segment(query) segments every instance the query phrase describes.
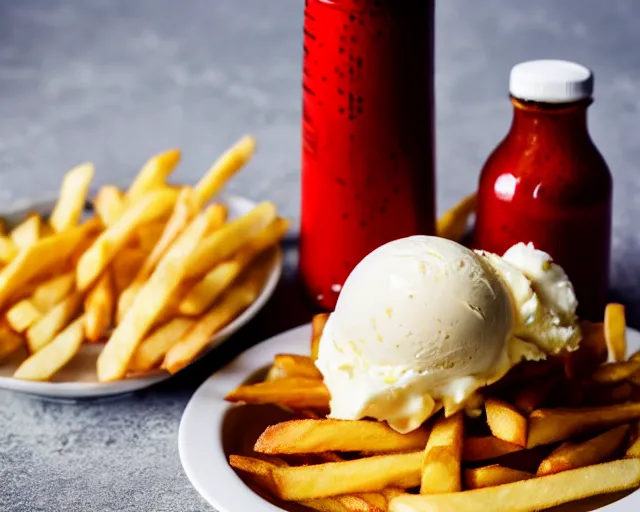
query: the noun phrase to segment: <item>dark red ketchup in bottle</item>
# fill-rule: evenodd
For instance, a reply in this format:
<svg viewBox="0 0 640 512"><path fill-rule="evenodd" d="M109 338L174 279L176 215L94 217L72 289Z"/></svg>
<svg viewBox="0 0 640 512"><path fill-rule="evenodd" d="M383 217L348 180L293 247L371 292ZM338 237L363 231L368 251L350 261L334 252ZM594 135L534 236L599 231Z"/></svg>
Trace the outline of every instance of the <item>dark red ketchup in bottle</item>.
<svg viewBox="0 0 640 512"><path fill-rule="evenodd" d="M564 61L533 61L516 65L511 72L510 89L514 111L510 132L485 163L480 179L475 239L475 247L501 254L517 242L533 242L535 247L549 253L565 270L574 286L579 304L579 316L592 320L599 320L603 317L608 283L611 236L612 178L608 167L589 135L587 125L587 108L592 103L593 77L591 71L581 65Z"/></svg>
<svg viewBox="0 0 640 512"><path fill-rule="evenodd" d="M433 78L434 1L428 0L307 0L305 4L303 106L302 202L300 270L309 295L322 309L333 309L343 282L357 263L373 249L394 239L416 234L434 234L434 201Z"/></svg>

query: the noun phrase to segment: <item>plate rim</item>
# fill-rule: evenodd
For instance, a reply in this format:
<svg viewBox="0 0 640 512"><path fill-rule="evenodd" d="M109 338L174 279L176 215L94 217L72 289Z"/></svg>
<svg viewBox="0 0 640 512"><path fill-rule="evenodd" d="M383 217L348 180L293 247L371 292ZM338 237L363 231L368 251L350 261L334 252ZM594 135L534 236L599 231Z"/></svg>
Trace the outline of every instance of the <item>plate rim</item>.
<svg viewBox="0 0 640 512"><path fill-rule="evenodd" d="M244 382L254 372L270 364L275 354L283 352L304 354L308 349L308 340L311 335L311 324L307 323L280 333L259 343L242 353L226 366L209 377L194 393L186 406L180 421L178 436L178 452L183 469L191 484L206 502L219 512L282 512L283 509L265 500L249 488L229 465L222 444L222 431L226 414L235 405L224 401L224 397L230 390ZM623 498L596 510L608 512L632 512L640 508L640 490L636 490ZM626 349L631 352L640 348L640 331L627 327L627 338L633 340Z"/></svg>
<svg viewBox="0 0 640 512"><path fill-rule="evenodd" d="M36 396L54 398L96 398L128 393L144 389L171 378L172 374L162 371L157 371L148 376L134 377L117 381L104 383L96 382L49 382L21 380L10 377L0 376L0 390L12 391ZM181 371L185 371L200 358L224 342L254 318L270 299L273 295L282 275L284 261L282 250L277 249L273 267L257 299L235 319L213 337L208 348ZM0 217L19 214L24 210L41 208L46 210L52 199L48 198L34 198L31 202L27 199L16 200L12 205L0 211ZM231 194L221 194L215 199L228 205L235 204L240 211L249 210L257 205L257 202L242 196Z"/></svg>

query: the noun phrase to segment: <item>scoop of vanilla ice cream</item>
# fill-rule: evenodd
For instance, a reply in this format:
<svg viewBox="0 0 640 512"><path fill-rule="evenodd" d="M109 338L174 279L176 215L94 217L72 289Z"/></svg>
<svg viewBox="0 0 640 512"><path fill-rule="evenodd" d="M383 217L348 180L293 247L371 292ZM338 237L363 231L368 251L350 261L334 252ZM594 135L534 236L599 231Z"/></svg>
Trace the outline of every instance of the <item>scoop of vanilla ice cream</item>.
<svg viewBox="0 0 640 512"><path fill-rule="evenodd" d="M510 292L495 269L472 251L454 242L436 237L414 236L389 243L373 251L358 264L343 286L336 307L325 328L320 344L317 365L331 394L331 417L344 419L375 418L386 421L397 431L406 432L416 428L435 411L439 401L445 398L454 403L462 403L478 388L501 377L510 367L506 344L513 330L515 313Z"/></svg>
<svg viewBox="0 0 640 512"><path fill-rule="evenodd" d="M331 394L331 417L351 420L367 417L383 420L398 432L408 432L418 427L442 406L447 414L469 405L478 389L499 379L512 367L523 359L538 360L562 350L576 348L581 337L575 314L577 303L573 289L564 271L545 253L525 244L514 245L503 257L481 251L475 252L444 238L415 236L391 242L373 251L358 264L344 284L335 309L325 326L316 363Z"/></svg>

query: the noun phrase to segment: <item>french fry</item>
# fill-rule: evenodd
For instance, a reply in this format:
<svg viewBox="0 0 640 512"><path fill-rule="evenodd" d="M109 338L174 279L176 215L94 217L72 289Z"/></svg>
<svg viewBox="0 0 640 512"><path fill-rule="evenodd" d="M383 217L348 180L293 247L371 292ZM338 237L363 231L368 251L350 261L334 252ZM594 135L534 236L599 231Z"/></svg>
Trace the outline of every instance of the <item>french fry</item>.
<svg viewBox="0 0 640 512"><path fill-rule="evenodd" d="M442 415L436 420L425 448L421 479L420 494L427 494L453 492L461 491L461 463L464 433L464 423L463 412L459 412L447 418Z"/></svg>
<svg viewBox="0 0 640 512"><path fill-rule="evenodd" d="M471 469L464 470L464 483L466 489L476 489L488 487L492 487L524 480L535 477L535 475L531 473L494 464L494 465Z"/></svg>
<svg viewBox="0 0 640 512"><path fill-rule="evenodd" d="M595 464L605 461L613 457L622 444L629 431L629 425L621 425L594 438L582 443L570 446L566 446L562 445L541 462L537 472L538 476L548 475Z"/></svg>
<svg viewBox="0 0 640 512"><path fill-rule="evenodd" d="M529 417L529 431L527 444L528 448L566 440L573 436L585 434L595 431L607 429L640 418L640 403L630 403L599 407L568 409L540 409L533 412Z"/></svg>
<svg viewBox="0 0 640 512"><path fill-rule="evenodd" d="M322 380L322 375L313 362L309 357L291 354L277 354L274 358L273 368L278 375L278 378L299 377Z"/></svg>
<svg viewBox="0 0 640 512"><path fill-rule="evenodd" d="M189 290L180 303L179 312L186 316L195 316L204 313L253 261L259 254L278 243L285 234L290 224L287 220L279 218L274 221L266 228L251 238L245 247L229 260L217 265Z"/></svg>
<svg viewBox="0 0 640 512"><path fill-rule="evenodd" d="M519 391L517 393L513 402L516 408L523 413L527 415L531 413L535 409L539 408L552 391L559 383L559 378L554 376L544 379L540 382L533 382Z"/></svg>
<svg viewBox="0 0 640 512"><path fill-rule="evenodd" d="M622 382L614 385L598 387L590 391L589 396L589 403L593 405L608 405L619 404L631 400L634 395L635 388L633 384L629 382Z"/></svg>
<svg viewBox="0 0 640 512"><path fill-rule="evenodd" d="M640 361L640 350L634 353L629 357L629 361L633 361L636 362Z"/></svg>
<svg viewBox="0 0 640 512"><path fill-rule="evenodd" d="M420 484L420 469L423 455L422 450L403 454L382 455L347 461L298 467L282 467L266 461L235 455L230 455L230 465L241 471L260 475L266 478L269 489L274 495L286 501L304 501L313 499L355 493L381 491L388 487L410 488Z"/></svg>
<svg viewBox="0 0 640 512"><path fill-rule="evenodd" d="M24 339L18 334L10 329L7 324L2 323L0 326L0 363L1 363L12 355L24 345Z"/></svg>
<svg viewBox="0 0 640 512"><path fill-rule="evenodd" d="M101 382L120 379L125 375L131 358L140 342L152 327L171 299L186 274L186 261L201 241L217 214L214 205L203 212L193 221L164 256L146 284L141 289L119 325L115 329L98 358L98 377Z"/></svg>
<svg viewBox="0 0 640 512"><path fill-rule="evenodd" d="M76 226L79 221L84 208L90 183L93 178L94 172L94 168L92 164L88 163L84 163L72 169L66 173L60 191L57 203L53 210L49 219L49 223L55 232L62 232Z"/></svg>
<svg viewBox="0 0 640 512"><path fill-rule="evenodd" d="M192 319L177 317L158 327L140 343L133 356L129 365L129 370L133 372L145 372L150 370L157 366L163 359L168 350L190 329L195 325L196 321Z"/></svg>
<svg viewBox="0 0 640 512"><path fill-rule="evenodd" d="M640 459L640 421L634 424L631 434L631 442L628 448L625 453L625 458L633 458Z"/></svg>
<svg viewBox="0 0 640 512"><path fill-rule="evenodd" d="M325 325L328 320L330 315L327 313L321 313L313 316L312 321L311 351L310 351L312 360L316 360L318 356L318 351L320 342Z"/></svg>
<svg viewBox="0 0 640 512"><path fill-rule="evenodd" d="M147 254L143 250L136 248L125 248L116 255L111 265L114 282L117 292L121 295L120 300L132 283L144 260ZM123 312L130 307L132 300L123 308ZM119 315L119 321L123 318Z"/></svg>
<svg viewBox="0 0 640 512"><path fill-rule="evenodd" d="M496 437L505 441L524 447L527 445L527 418L520 414L515 407L501 400L494 398L488 398L485 402L485 407L487 418L487 422L492 433Z"/></svg>
<svg viewBox="0 0 640 512"><path fill-rule="evenodd" d="M160 238L151 252L147 255L136 276L135 281L138 285L144 282L151 274L162 257L197 214L201 205L198 203L197 196L194 189L190 187L186 187L181 190L171 215L165 226ZM224 218L222 218L220 223L224 222Z"/></svg>
<svg viewBox="0 0 640 512"><path fill-rule="evenodd" d="M463 450L463 461L480 461L492 459L522 450L522 446L506 442L493 436L488 436L484 437L470 437L465 439Z"/></svg>
<svg viewBox="0 0 640 512"><path fill-rule="evenodd" d="M49 279L38 285L33 292L31 299L35 306L42 311L47 311L59 303L72 292L75 286L75 271L70 271Z"/></svg>
<svg viewBox="0 0 640 512"><path fill-rule="evenodd" d="M5 265L11 262L11 261L18 253L18 249L11 239L11 238L5 235L0 235L0 263Z"/></svg>
<svg viewBox="0 0 640 512"><path fill-rule="evenodd" d="M475 213L477 202L477 194L473 193L463 199L456 205L444 214L438 219L436 228L437 236L459 242L465 234L467 227L468 221L472 214Z"/></svg>
<svg viewBox="0 0 640 512"><path fill-rule="evenodd" d="M166 225L161 222L154 222L141 226L136 233L136 245L144 252L148 254L153 250L160 238Z"/></svg>
<svg viewBox="0 0 640 512"><path fill-rule="evenodd" d="M69 325L61 332L48 344L39 351L33 354L22 363L14 373L13 377L18 379L27 380L43 381L49 379L72 359L81 347L84 335L84 317L79 317Z"/></svg>
<svg viewBox="0 0 640 512"><path fill-rule="evenodd" d="M226 396L225 400L232 402L240 402L254 404L278 404L298 409L328 408L330 397L329 393L324 384L316 379L294 378L288 378L279 380L240 386Z"/></svg>
<svg viewBox="0 0 640 512"><path fill-rule="evenodd" d="M615 362L624 361L626 356L626 326L625 309L622 304L611 303L606 306L605 311L604 327L605 339L609 354L608 361Z"/></svg>
<svg viewBox="0 0 640 512"><path fill-rule="evenodd" d="M226 224L205 239L190 256L187 263L188 273L187 277L201 277L216 265L232 257L238 250L246 245L250 237L264 229L275 220L277 212L275 206L268 202L263 202L243 216Z"/></svg>
<svg viewBox="0 0 640 512"><path fill-rule="evenodd" d="M598 384L611 384L620 382L626 380L639 370L640 370L640 362L628 361L616 362L608 363L599 367L592 376L591 379Z"/></svg>
<svg viewBox="0 0 640 512"><path fill-rule="evenodd" d="M434 512L438 511L473 512L528 512L545 509L565 503L607 493L631 489L640 485L640 459L625 459L563 472L552 475L524 480L499 486L462 492L436 495L402 495L391 500L389 507L390 512Z"/></svg>
<svg viewBox="0 0 640 512"><path fill-rule="evenodd" d="M97 342L106 333L112 322L115 306L115 291L111 271L107 269L86 296L84 301L85 323L85 335L88 340L92 342Z"/></svg>
<svg viewBox="0 0 640 512"><path fill-rule="evenodd" d="M123 193L117 187L108 185L100 188L94 202L94 208L105 226L109 227L113 225L123 213L126 207Z"/></svg>
<svg viewBox="0 0 640 512"><path fill-rule="evenodd" d="M421 449L426 446L429 435L428 431L422 428L407 434L400 434L383 423L375 421L348 421L327 419L309 420L293 420L269 426L262 434L255 443L254 450L259 453L272 454L306 454L311 453L365 451L372 453L383 453L407 451Z"/></svg>
<svg viewBox="0 0 640 512"><path fill-rule="evenodd" d="M213 335L227 325L256 300L264 284L265 274L265 264L255 264L244 276L239 283L229 289L213 307L209 312L199 318L195 326L177 343L167 352L162 367L171 373L175 373L183 368L198 356L209 344Z"/></svg>
<svg viewBox="0 0 640 512"><path fill-rule="evenodd" d="M304 506L320 512L387 512L386 500L382 494L376 493L355 493L357 494L327 498L322 498L304 501L299 503Z"/></svg>
<svg viewBox="0 0 640 512"><path fill-rule="evenodd" d="M22 333L42 317L42 312L34 305L33 301L27 298L18 302L7 311L6 316L7 321L11 328L18 333Z"/></svg>
<svg viewBox="0 0 640 512"><path fill-rule="evenodd" d="M67 260L86 237L97 230L100 226L99 219L89 221L78 227L41 239L33 245L18 254L0 274L0 308L6 305L9 299L31 280L43 275L57 268Z"/></svg>
<svg viewBox="0 0 640 512"><path fill-rule="evenodd" d="M14 245L21 250L25 249L35 244L41 237L41 230L42 222L40 216L36 214L31 214L22 222L11 231L10 237Z"/></svg>
<svg viewBox="0 0 640 512"><path fill-rule="evenodd" d="M44 315L27 330L26 336L29 349L32 354L37 352L50 343L59 332L64 328L80 309L82 302L82 298L80 293L74 291L67 297Z"/></svg>
<svg viewBox="0 0 640 512"><path fill-rule="evenodd" d="M144 196L151 192L161 189L165 186L167 178L177 166L181 157L181 152L176 149L172 149L154 156L147 160L129 188L125 195L125 200L127 205L133 205Z"/></svg>
<svg viewBox="0 0 640 512"><path fill-rule="evenodd" d="M114 258L120 249L125 246L140 225L150 222L163 216L171 210L178 194L172 189L160 189L146 195L125 212L115 223L101 234L79 260L77 268L77 286L80 291L85 291L95 282Z"/></svg>
<svg viewBox="0 0 640 512"><path fill-rule="evenodd" d="M209 200L219 193L229 179L234 175L250 160L254 153L256 145L255 137L249 136L244 136L217 159L211 167L209 171L203 176L196 186L196 190L201 205L205 204Z"/></svg>

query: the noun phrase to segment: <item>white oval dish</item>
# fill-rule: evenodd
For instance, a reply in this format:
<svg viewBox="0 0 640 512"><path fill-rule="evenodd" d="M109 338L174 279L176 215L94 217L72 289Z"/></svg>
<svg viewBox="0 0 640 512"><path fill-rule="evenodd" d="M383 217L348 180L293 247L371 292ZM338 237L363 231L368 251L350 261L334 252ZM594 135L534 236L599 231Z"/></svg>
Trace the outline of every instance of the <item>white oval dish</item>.
<svg viewBox="0 0 640 512"><path fill-rule="evenodd" d="M75 358L49 382L38 382L15 379L11 376L25 354L18 354L7 363L0 366L0 389L12 390L50 398L74 399L103 397L131 392L145 388L167 379L171 376L168 372L159 370L140 377L128 378L120 381L101 383L97 381L95 371L96 359L102 348L102 344L85 344ZM212 338L208 351L218 346L251 320L262 308L273 294L282 272L282 257L280 251L275 251L272 268L261 293L256 301L231 323ZM21 202L9 211L0 212L0 216L10 224L17 222L29 212L35 212L45 215L53 208L55 200L48 199L36 202ZM237 218L255 207L256 203L244 198L235 196L223 196L218 200L229 207L229 219Z"/></svg>
<svg viewBox="0 0 640 512"><path fill-rule="evenodd" d="M263 342L246 351L228 365L205 381L192 397L183 414L179 430L179 452L182 465L189 480L202 497L219 512L269 512L307 510L294 505L285 509L263 498L250 489L228 464L228 453L237 453L234 447L246 445L274 419L261 418L253 411L248 410L244 415L241 409L249 409L249 406L238 407L224 401L224 395L271 365L274 356L280 353L309 354L311 326L307 324L282 333ZM610 512L637 512L640 508L640 490L611 503L607 497L591 499L589 503L567 504L550 510L566 512L585 512L603 504L596 510ZM628 328L627 335L628 349L630 353L640 349L640 332Z"/></svg>

